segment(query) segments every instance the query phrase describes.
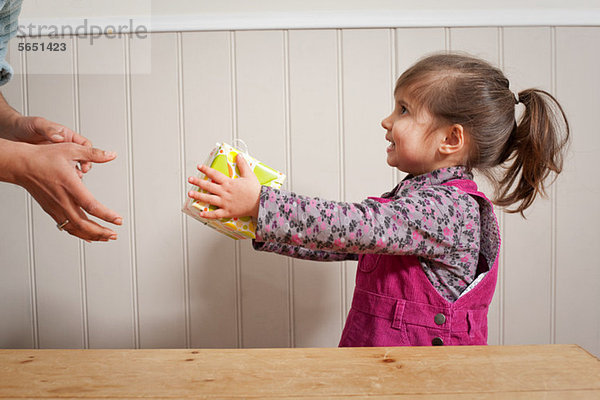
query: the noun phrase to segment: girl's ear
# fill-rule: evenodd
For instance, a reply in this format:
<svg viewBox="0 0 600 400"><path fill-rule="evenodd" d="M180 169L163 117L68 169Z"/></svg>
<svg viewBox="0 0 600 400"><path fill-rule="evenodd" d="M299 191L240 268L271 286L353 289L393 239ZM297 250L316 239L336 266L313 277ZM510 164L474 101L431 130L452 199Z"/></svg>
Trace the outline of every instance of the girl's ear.
<svg viewBox="0 0 600 400"><path fill-rule="evenodd" d="M444 130L444 134L441 138L439 149L440 153L446 155L450 155L459 153L466 147L465 140L465 134L463 126L459 124L455 124L450 126L449 126Z"/></svg>

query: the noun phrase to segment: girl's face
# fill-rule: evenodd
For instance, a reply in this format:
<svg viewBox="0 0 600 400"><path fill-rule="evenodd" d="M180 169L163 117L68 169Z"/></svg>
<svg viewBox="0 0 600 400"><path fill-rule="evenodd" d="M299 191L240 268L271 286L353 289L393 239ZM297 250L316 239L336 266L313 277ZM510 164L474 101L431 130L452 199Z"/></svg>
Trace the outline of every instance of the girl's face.
<svg viewBox="0 0 600 400"><path fill-rule="evenodd" d="M443 128L432 131L433 117L424 109L417 111L415 105L411 103L409 98L403 96L402 88L395 95L395 107L391 114L380 123L386 131L386 139L391 143L387 148L387 164L409 174L418 175L436 170L440 160L438 151L439 141L444 134Z"/></svg>

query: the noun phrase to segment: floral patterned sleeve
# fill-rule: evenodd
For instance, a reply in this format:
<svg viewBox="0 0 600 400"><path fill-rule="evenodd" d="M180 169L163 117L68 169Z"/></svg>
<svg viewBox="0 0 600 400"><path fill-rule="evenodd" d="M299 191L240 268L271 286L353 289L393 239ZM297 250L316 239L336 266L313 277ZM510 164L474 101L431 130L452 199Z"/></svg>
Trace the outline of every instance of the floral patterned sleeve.
<svg viewBox="0 0 600 400"><path fill-rule="evenodd" d="M320 250L311 250L303 247L273 242L259 242L253 239L253 246L255 250L278 253L279 254L301 259L320 261L333 261L358 260L358 255L356 254L336 252Z"/></svg>
<svg viewBox="0 0 600 400"><path fill-rule="evenodd" d="M470 264L477 260L479 226L475 227L471 215L478 215L477 204L469 195L452 187L437 185L402 191L386 202L368 199L358 203L337 202L302 196L286 191L263 186L261 190L259 214L257 224L255 247L260 250L271 251L302 258L319 259L343 259L342 254L380 253L395 254L412 254L448 265L455 265L462 260Z"/></svg>

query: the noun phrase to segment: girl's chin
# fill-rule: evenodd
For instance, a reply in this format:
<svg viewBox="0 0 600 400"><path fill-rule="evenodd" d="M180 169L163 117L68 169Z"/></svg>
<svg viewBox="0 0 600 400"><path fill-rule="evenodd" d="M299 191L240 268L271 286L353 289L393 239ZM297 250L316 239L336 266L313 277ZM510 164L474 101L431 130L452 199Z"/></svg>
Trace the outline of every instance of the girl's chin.
<svg viewBox="0 0 600 400"><path fill-rule="evenodd" d="M388 155L387 159L386 161L388 165L392 167L397 168L397 163L393 158Z"/></svg>
<svg viewBox="0 0 600 400"><path fill-rule="evenodd" d="M401 172L405 173L409 173L409 172L405 170L405 168L392 157L391 157L388 155L386 162L391 167L397 169Z"/></svg>

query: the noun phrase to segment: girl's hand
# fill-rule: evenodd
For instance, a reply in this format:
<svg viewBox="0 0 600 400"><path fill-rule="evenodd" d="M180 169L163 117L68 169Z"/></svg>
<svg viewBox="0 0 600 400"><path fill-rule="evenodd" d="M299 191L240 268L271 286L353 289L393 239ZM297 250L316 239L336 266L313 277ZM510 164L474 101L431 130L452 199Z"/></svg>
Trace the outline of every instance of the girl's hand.
<svg viewBox="0 0 600 400"><path fill-rule="evenodd" d="M216 170L204 165L199 165L197 169L213 181L213 182L195 177L190 177L188 181L209 193L202 193L198 191L190 191L187 195L191 198L220 208L214 211L201 212L200 216L208 219L231 218L250 216L256 218L258 217L259 201L261 186L257 178L252 171L246 160L238 153L236 160L240 174L239 178L233 179Z"/></svg>

